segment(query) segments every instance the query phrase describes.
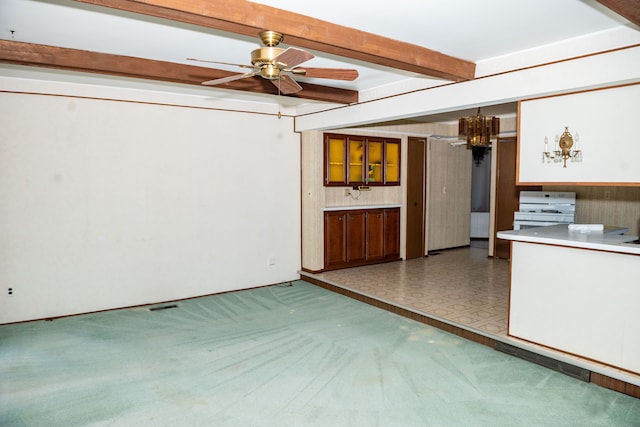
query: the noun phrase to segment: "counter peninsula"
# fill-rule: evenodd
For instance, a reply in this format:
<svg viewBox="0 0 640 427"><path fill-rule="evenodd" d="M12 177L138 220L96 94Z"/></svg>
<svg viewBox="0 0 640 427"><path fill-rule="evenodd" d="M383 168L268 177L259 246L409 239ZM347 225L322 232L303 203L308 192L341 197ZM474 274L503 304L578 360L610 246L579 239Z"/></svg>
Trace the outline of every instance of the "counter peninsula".
<svg viewBox="0 0 640 427"><path fill-rule="evenodd" d="M566 224L511 231L498 232L497 237L511 241L511 267L509 321L508 335L625 370L636 374L640 374L640 276L640 244L632 243L638 237L615 233L621 228L605 227L604 232L571 232Z"/></svg>

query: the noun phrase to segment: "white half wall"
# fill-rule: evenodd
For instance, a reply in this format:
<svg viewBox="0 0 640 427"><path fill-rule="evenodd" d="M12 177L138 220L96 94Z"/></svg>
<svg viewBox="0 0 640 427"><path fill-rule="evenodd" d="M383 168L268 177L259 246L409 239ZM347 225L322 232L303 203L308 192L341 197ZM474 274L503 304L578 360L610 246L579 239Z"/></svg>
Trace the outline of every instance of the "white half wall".
<svg viewBox="0 0 640 427"><path fill-rule="evenodd" d="M0 93L0 307L0 323L37 319L171 300L282 282L299 278L300 261L300 142L291 118L175 106L74 97L16 93Z"/></svg>
<svg viewBox="0 0 640 427"><path fill-rule="evenodd" d="M591 184L621 184L640 185L640 145L637 138L637 122L640 111L640 84L636 84L523 101L520 102L520 120L518 144L518 184L536 184L585 182ZM563 162L543 162L543 151L560 150L555 139L563 133L566 126L574 139L573 150L580 149L584 159L580 162L573 162L568 158L565 168Z"/></svg>

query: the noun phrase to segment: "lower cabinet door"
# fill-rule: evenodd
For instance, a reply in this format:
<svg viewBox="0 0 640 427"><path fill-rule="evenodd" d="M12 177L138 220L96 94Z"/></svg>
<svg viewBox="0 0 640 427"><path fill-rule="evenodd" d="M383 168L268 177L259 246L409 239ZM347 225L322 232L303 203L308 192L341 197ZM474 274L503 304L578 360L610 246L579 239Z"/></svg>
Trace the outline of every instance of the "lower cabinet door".
<svg viewBox="0 0 640 427"><path fill-rule="evenodd" d="M387 259L397 259L400 255L400 211L398 207L393 209L388 209L384 210L384 257Z"/></svg>
<svg viewBox="0 0 640 427"><path fill-rule="evenodd" d="M332 268L345 266L347 263L347 256L346 245L347 241L346 224L346 213L341 211L325 212L324 219L325 233L324 244L324 257L325 268Z"/></svg>
<svg viewBox="0 0 640 427"><path fill-rule="evenodd" d="M366 241L365 240L365 229L366 213L363 211L348 211L346 215L347 237L347 262L350 264L361 262L365 260Z"/></svg>
<svg viewBox="0 0 640 427"><path fill-rule="evenodd" d="M398 208L364 209L334 211L326 211L324 215L324 268L328 270L398 259L400 250L400 212Z"/></svg>
<svg viewBox="0 0 640 427"><path fill-rule="evenodd" d="M384 215L382 210L371 210L366 212L366 260L375 260L384 258L384 238L385 240L384 231Z"/></svg>

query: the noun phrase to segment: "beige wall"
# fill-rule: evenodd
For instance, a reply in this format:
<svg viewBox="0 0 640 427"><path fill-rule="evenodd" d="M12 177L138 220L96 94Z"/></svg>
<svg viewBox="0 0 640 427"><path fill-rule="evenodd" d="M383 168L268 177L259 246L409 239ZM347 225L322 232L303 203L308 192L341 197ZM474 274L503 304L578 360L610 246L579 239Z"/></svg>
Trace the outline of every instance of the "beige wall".
<svg viewBox="0 0 640 427"><path fill-rule="evenodd" d="M626 187L622 186L614 187L607 186L601 187L565 186L545 186L544 191L572 191L576 193L576 208L575 223L592 223L626 227L630 230L627 234L632 235L640 235L640 187Z"/></svg>
<svg viewBox="0 0 640 427"><path fill-rule="evenodd" d="M0 323L58 316L170 300L276 283L296 279L300 263L300 237L299 136L292 131L292 119L205 109L74 97L13 93L1 93L0 100L0 232ZM7 296L6 288L13 288L13 296Z"/></svg>

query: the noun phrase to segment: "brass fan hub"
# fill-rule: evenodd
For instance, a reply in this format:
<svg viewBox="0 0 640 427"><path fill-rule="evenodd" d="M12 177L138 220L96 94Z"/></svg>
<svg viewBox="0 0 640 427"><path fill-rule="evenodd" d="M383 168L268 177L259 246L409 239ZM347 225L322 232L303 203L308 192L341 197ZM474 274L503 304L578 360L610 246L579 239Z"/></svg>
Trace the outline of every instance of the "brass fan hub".
<svg viewBox="0 0 640 427"><path fill-rule="evenodd" d="M273 59L282 53L285 49L274 47L262 47L251 52L251 61L252 65L261 69L261 75L266 78L271 79L279 78L280 69L272 63Z"/></svg>

